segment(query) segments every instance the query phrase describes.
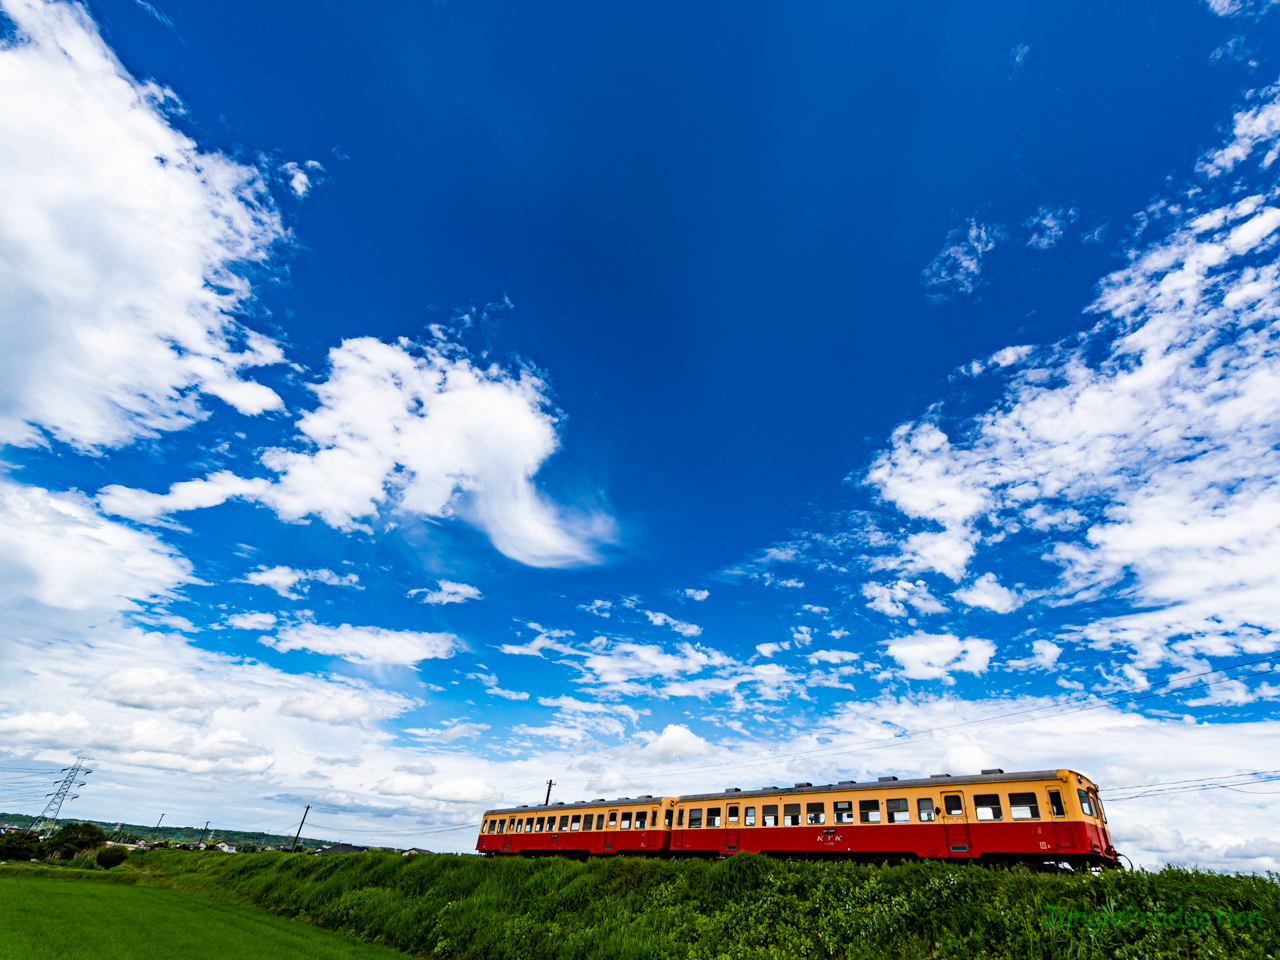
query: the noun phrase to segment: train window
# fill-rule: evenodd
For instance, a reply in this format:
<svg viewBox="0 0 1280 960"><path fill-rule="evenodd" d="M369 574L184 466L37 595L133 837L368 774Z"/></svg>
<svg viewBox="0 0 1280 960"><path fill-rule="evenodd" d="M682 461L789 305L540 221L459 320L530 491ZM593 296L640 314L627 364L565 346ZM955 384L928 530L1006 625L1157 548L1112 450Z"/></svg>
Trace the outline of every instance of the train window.
<svg viewBox="0 0 1280 960"><path fill-rule="evenodd" d="M801 804L783 804L783 824L787 826L797 826L801 824Z"/></svg>
<svg viewBox="0 0 1280 960"><path fill-rule="evenodd" d="M834 809L833 818L833 822L838 823L854 823L854 818L851 801L836 801L833 805Z"/></svg>
<svg viewBox="0 0 1280 960"><path fill-rule="evenodd" d="M809 824L821 824L825 823L825 803L817 802L819 803L806 803L806 822Z"/></svg>
<svg viewBox="0 0 1280 960"><path fill-rule="evenodd" d="M570 824L570 831L573 832L580 831L582 826L581 821L581 815L573 815Z"/></svg>
<svg viewBox="0 0 1280 960"><path fill-rule="evenodd" d="M739 823L739 816L740 808L737 806L729 806L727 812L727 823Z"/></svg>
<svg viewBox="0 0 1280 960"><path fill-rule="evenodd" d="M496 830L496 821L491 820L487 822L487 832L492 833Z"/></svg>
<svg viewBox="0 0 1280 960"><path fill-rule="evenodd" d="M629 812L623 812L621 818L620 829L625 830L631 829L632 821L632 812L628 811Z"/></svg>
<svg viewBox="0 0 1280 960"><path fill-rule="evenodd" d="M669 808L665 811L664 822L664 827L672 827L673 811Z"/></svg>
<svg viewBox="0 0 1280 960"><path fill-rule="evenodd" d="M996 793L991 795L975 795L974 799L976 819L984 821L999 821L1003 819L1000 798Z"/></svg>
<svg viewBox="0 0 1280 960"><path fill-rule="evenodd" d="M749 806L745 808L744 817L744 826L756 826L756 808L753 806Z"/></svg>
<svg viewBox="0 0 1280 960"><path fill-rule="evenodd" d="M769 827L778 825L777 814L778 816L778 809L777 805L763 805L762 809L763 825Z"/></svg>
<svg viewBox="0 0 1280 960"><path fill-rule="evenodd" d="M1051 809L1054 817L1065 817L1065 809L1059 790L1048 790L1048 795Z"/></svg>
<svg viewBox="0 0 1280 960"><path fill-rule="evenodd" d="M948 794L944 796L944 805L946 816L963 816L965 811L962 796L958 794Z"/></svg>
<svg viewBox="0 0 1280 960"><path fill-rule="evenodd" d="M689 829L696 829L701 828L703 823L703 811L700 809L693 809L689 811Z"/></svg>
<svg viewBox="0 0 1280 960"><path fill-rule="evenodd" d="M515 832L520 834L523 830L523 820L517 819L515 822Z"/></svg>
<svg viewBox="0 0 1280 960"><path fill-rule="evenodd" d="M647 815L645 811L636 812L635 819L635 829L640 830L646 829L646 825Z"/></svg>
<svg viewBox="0 0 1280 960"><path fill-rule="evenodd" d="M584 817L582 829L585 831L591 831L593 828L594 820L595 818L593 814L588 814Z"/></svg>
<svg viewBox="0 0 1280 960"><path fill-rule="evenodd" d="M864 800L859 802L859 820L863 823L877 823L881 822L881 816L878 800Z"/></svg>
<svg viewBox="0 0 1280 960"><path fill-rule="evenodd" d="M505 832L504 831L506 824L506 820L498 820L497 823L497 833L501 834Z"/></svg>
<svg viewBox="0 0 1280 960"><path fill-rule="evenodd" d="M1009 798L1011 816L1012 820L1040 820L1040 815L1037 797L1034 793L1010 793Z"/></svg>
<svg viewBox="0 0 1280 960"><path fill-rule="evenodd" d="M677 827L683 827L684 823L684 808L682 808L678 811L677 820Z"/></svg>
<svg viewBox="0 0 1280 960"><path fill-rule="evenodd" d="M1077 791L1082 809L1085 815L1091 817L1095 815L1092 806L1090 798L1085 790L1081 789Z"/></svg>
<svg viewBox="0 0 1280 960"><path fill-rule="evenodd" d="M1091 794L1094 803L1097 809L1099 815L1105 824L1107 821L1106 814L1100 799L1096 794Z"/></svg>
<svg viewBox="0 0 1280 960"><path fill-rule="evenodd" d="M896 823L906 823L910 822L910 817L907 798L891 799L886 801L886 809L889 821Z"/></svg>
<svg viewBox="0 0 1280 960"><path fill-rule="evenodd" d="M569 815L561 815L559 823L559 830L562 831L566 830L569 824Z"/></svg>
<svg viewBox="0 0 1280 960"><path fill-rule="evenodd" d="M709 827L721 827L721 808L708 808L706 812L706 825Z"/></svg>
<svg viewBox="0 0 1280 960"><path fill-rule="evenodd" d="M545 817L537 817L535 825L535 832L542 832L544 829L545 821Z"/></svg>
<svg viewBox="0 0 1280 960"><path fill-rule="evenodd" d="M533 832L535 822L533 817L528 817L525 822L524 832Z"/></svg>
<svg viewBox="0 0 1280 960"><path fill-rule="evenodd" d="M917 805L918 817L921 822L930 822L935 820L935 810L933 798L918 798Z"/></svg>

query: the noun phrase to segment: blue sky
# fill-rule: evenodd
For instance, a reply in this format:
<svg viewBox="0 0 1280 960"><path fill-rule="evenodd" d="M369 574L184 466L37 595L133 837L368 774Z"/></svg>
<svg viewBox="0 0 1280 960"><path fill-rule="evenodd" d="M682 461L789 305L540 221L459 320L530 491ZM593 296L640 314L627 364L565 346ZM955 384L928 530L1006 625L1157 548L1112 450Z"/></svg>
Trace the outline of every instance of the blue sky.
<svg viewBox="0 0 1280 960"><path fill-rule="evenodd" d="M285 826L309 802L322 835L465 850L484 806L537 799L551 777L561 799L878 776L1075 766L1111 789L1117 844L1142 862L1188 861L1235 869L1280 868L1265 783L1128 802L1134 786L1263 770L1278 737L1271 670L1280 620L1277 358L1280 108L1271 3L1218 0L1154 4L646 5L415 3L355 13L345 6L6 1L0 117L0 402L3 655L0 752L13 771L94 756L97 778L72 812L104 819L211 818L226 827ZM14 786L0 800L14 810L36 803Z"/></svg>

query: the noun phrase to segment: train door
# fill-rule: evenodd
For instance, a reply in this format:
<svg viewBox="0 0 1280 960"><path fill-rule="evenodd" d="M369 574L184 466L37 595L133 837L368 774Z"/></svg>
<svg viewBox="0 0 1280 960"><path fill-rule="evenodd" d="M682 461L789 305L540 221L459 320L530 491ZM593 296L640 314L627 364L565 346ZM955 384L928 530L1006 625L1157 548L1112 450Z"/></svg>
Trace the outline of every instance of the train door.
<svg viewBox="0 0 1280 960"><path fill-rule="evenodd" d="M967 856L970 852L970 843L969 828L963 795L959 793L943 793L943 806L944 824L949 856Z"/></svg>
<svg viewBox="0 0 1280 960"><path fill-rule="evenodd" d="M616 809L608 811L606 829L603 841L603 849L606 851L612 851L615 847L616 832L618 828L619 811Z"/></svg>
<svg viewBox="0 0 1280 960"><path fill-rule="evenodd" d="M724 849L732 851L737 850L739 845L740 809L738 805L728 806L724 836Z"/></svg>
<svg viewBox="0 0 1280 960"><path fill-rule="evenodd" d="M684 825L685 809L682 807L677 810L675 825L671 834L671 849L681 849L684 845Z"/></svg>
<svg viewBox="0 0 1280 960"><path fill-rule="evenodd" d="M1049 805L1052 818L1056 844L1059 849L1073 849L1076 843L1071 824L1066 818L1066 811L1061 792L1055 789L1047 790Z"/></svg>

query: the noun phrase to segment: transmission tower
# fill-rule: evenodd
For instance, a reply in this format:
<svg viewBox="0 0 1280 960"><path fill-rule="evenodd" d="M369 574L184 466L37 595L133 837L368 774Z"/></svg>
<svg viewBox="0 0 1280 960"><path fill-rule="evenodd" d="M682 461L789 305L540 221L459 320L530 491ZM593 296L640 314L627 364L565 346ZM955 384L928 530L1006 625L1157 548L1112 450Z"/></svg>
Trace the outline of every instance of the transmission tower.
<svg viewBox="0 0 1280 960"><path fill-rule="evenodd" d="M94 772L83 767L89 758L79 756L74 765L61 771L67 775L56 783L58 788L53 793L46 795L49 799L47 804L39 819L28 829L41 837L46 836L56 828L62 806L65 801L78 798L78 793L68 797L68 793L75 788L85 785L85 781L80 781L78 777Z"/></svg>

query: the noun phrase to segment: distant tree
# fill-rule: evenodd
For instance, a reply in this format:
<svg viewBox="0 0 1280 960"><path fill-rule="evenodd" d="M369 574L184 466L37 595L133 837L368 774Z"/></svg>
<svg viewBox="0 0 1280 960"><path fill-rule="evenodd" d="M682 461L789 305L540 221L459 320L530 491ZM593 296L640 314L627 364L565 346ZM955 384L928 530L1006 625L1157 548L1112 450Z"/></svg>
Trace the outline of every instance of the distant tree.
<svg viewBox="0 0 1280 960"><path fill-rule="evenodd" d="M15 831L11 831L0 835L0 860L29 860L38 857L38 843L35 837L28 833Z"/></svg>
<svg viewBox="0 0 1280 960"><path fill-rule="evenodd" d="M59 859L71 859L79 852L99 847L106 843L106 834L98 827L89 823L69 823L58 829L43 842L42 846L47 855Z"/></svg>
<svg viewBox="0 0 1280 960"><path fill-rule="evenodd" d="M106 869L110 869L118 866L124 862L128 857L128 852L125 848L118 846L110 846L101 850L97 853L96 860L97 865Z"/></svg>

